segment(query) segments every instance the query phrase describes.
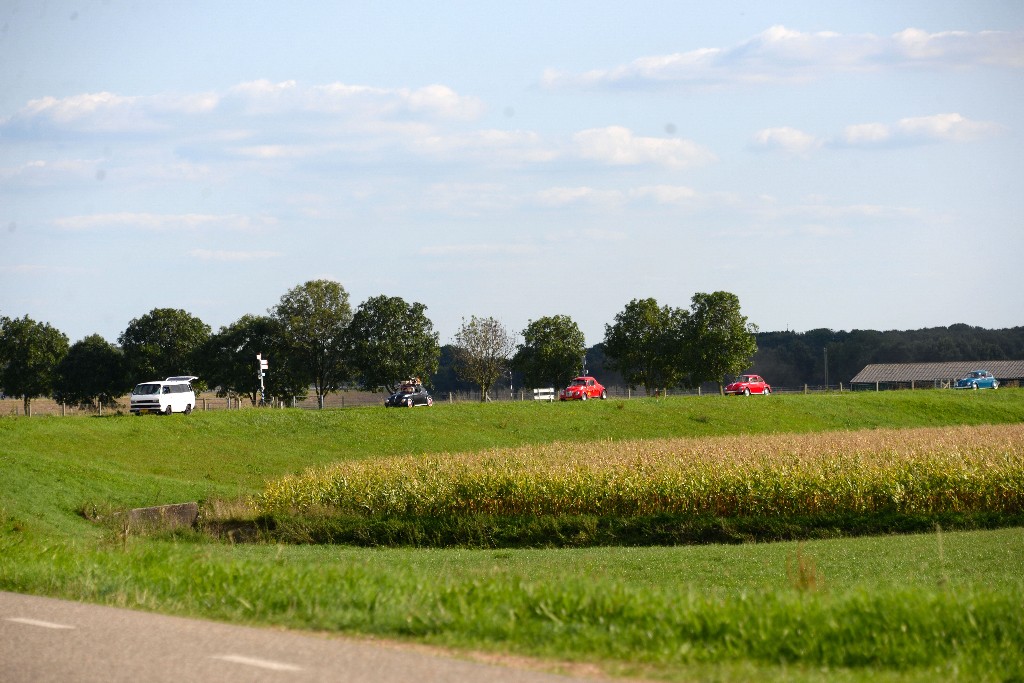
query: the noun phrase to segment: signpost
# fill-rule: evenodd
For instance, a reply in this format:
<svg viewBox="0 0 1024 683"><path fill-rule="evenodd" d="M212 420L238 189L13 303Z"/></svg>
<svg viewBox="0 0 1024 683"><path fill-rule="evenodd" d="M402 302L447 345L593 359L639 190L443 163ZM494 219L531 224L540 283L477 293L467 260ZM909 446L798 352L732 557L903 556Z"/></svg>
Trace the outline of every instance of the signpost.
<svg viewBox="0 0 1024 683"><path fill-rule="evenodd" d="M261 352L256 355L256 366L257 378L259 382L259 405L265 405L265 399L264 378L269 367L269 363L267 359L263 359Z"/></svg>

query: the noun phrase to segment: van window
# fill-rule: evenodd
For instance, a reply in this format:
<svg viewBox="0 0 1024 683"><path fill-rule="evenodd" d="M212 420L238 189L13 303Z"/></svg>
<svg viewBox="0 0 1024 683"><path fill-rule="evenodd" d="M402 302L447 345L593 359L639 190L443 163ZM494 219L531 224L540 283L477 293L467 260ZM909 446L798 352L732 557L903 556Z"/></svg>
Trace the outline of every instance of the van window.
<svg viewBox="0 0 1024 683"><path fill-rule="evenodd" d="M160 393L160 385L152 383L144 383L136 386L132 393L134 395L152 395Z"/></svg>

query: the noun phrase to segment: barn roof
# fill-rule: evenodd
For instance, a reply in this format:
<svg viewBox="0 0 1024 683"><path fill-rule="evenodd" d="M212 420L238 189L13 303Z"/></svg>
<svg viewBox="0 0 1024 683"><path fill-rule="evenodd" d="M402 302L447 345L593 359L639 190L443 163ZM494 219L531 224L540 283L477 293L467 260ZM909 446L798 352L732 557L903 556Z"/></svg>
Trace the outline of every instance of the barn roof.
<svg viewBox="0 0 1024 683"><path fill-rule="evenodd" d="M851 383L899 382L945 380L958 379L975 370L988 370L999 380L1017 380L1024 379L1024 359L1016 361L966 361L931 363L875 364L867 365L852 379Z"/></svg>

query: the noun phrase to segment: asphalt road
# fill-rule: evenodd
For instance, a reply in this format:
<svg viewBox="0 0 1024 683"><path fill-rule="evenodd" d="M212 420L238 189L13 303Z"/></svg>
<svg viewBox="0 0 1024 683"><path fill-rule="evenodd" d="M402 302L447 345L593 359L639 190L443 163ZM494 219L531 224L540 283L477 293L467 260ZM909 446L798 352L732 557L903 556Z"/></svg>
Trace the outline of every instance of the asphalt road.
<svg viewBox="0 0 1024 683"><path fill-rule="evenodd" d="M0 592L0 681L11 683L54 681L152 682L213 681L226 682L330 681L390 683L420 683L478 681L490 683L565 683L575 679L538 672L454 659L418 651L331 636L261 628L253 628L11 593Z"/></svg>

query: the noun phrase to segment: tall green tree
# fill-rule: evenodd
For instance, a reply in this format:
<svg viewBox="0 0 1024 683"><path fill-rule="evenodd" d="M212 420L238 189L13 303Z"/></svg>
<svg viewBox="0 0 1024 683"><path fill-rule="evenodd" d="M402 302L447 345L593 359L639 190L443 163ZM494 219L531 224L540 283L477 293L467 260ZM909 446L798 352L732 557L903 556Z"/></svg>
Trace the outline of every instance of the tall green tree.
<svg viewBox="0 0 1024 683"><path fill-rule="evenodd" d="M306 395L308 383L294 367L294 362L286 351L283 327L279 320L268 316L246 315L209 337L200 354L201 359L200 370L208 385L216 388L219 396L245 397L254 405L258 403L260 381L256 367L258 354L271 365L263 378L265 396L287 401L292 398Z"/></svg>
<svg viewBox="0 0 1024 683"><path fill-rule="evenodd" d="M128 376L124 352L97 334L92 334L73 344L57 367L54 396L57 400L82 406L114 406L117 398L124 395L133 386Z"/></svg>
<svg viewBox="0 0 1024 683"><path fill-rule="evenodd" d="M515 350L515 338L499 321L492 317L480 318L472 315L468 322L464 319L453 341L456 351L456 372L462 378L480 387L481 402L488 399L488 389L510 368L510 359Z"/></svg>
<svg viewBox="0 0 1024 683"><path fill-rule="evenodd" d="M198 375L199 362L198 353L210 336L211 328L200 319L181 309L157 308L140 317L132 320L117 340L124 353L131 379L136 382L189 374Z"/></svg>
<svg viewBox="0 0 1024 683"><path fill-rule="evenodd" d="M440 353L439 338L425 312L427 307L420 303L407 304L402 298L381 295L367 300L357 308L348 327L349 351L350 364L361 386L372 391L382 386L393 392L402 380L411 377L428 378L437 371Z"/></svg>
<svg viewBox="0 0 1024 683"><path fill-rule="evenodd" d="M649 396L657 390L679 385L686 377L685 354L684 347L688 313L683 310L666 306L659 306L655 298L632 299L615 318L614 322L605 326L604 349L613 368L619 371L630 386L643 385Z"/></svg>
<svg viewBox="0 0 1024 683"><path fill-rule="evenodd" d="M564 386L580 372L586 352L585 337L575 322L567 315L544 316L535 321L531 320L522 332L523 342L518 345L513 361L513 367L523 374L524 385L531 388Z"/></svg>
<svg viewBox="0 0 1024 683"><path fill-rule="evenodd" d="M31 415L31 399L51 395L57 375L57 367L69 350L69 342L67 336L47 323L36 322L27 316L19 319L0 318L0 383L5 393L23 398L25 415Z"/></svg>
<svg viewBox="0 0 1024 683"><path fill-rule="evenodd" d="M734 294L722 290L711 293L697 293L692 296L687 332L688 363L691 379L696 384L707 382L717 382L720 392L724 391L725 376L739 374L749 366L757 349L755 336L758 326L748 322L741 312L739 298Z"/></svg>
<svg viewBox="0 0 1024 683"><path fill-rule="evenodd" d="M349 376L346 354L347 337L346 329L353 318L348 294L341 284L330 280L312 280L289 290L270 312L282 325L288 354L296 369L315 389L319 406L322 410L326 393L337 389Z"/></svg>

